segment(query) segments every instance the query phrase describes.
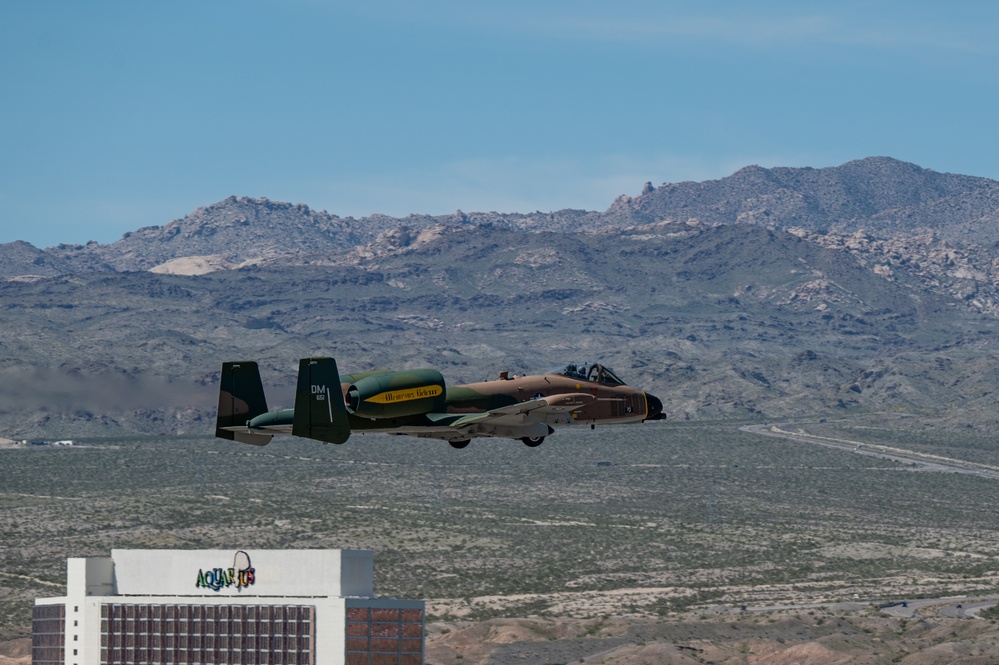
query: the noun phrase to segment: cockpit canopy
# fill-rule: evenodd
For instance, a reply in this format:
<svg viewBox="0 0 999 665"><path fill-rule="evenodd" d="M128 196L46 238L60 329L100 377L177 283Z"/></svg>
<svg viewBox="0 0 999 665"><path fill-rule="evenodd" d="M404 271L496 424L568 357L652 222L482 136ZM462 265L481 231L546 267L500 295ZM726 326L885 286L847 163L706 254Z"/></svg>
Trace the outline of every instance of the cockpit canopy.
<svg viewBox="0 0 999 665"><path fill-rule="evenodd" d="M580 362L578 363L570 363L563 367L552 370L549 373L563 376L574 379L581 380L613 386L626 384L611 369L598 363L586 362Z"/></svg>

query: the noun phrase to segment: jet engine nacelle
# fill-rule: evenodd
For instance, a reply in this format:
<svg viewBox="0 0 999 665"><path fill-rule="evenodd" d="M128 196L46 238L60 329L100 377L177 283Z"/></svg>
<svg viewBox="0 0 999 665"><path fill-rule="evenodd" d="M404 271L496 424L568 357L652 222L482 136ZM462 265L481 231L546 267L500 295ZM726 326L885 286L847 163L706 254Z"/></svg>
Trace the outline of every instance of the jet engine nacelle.
<svg viewBox="0 0 999 665"><path fill-rule="evenodd" d="M349 413L363 418L378 419L411 416L444 410L446 396L445 381L440 372L432 369L418 369L408 371L384 372L366 376L348 387L346 394L346 406Z"/></svg>

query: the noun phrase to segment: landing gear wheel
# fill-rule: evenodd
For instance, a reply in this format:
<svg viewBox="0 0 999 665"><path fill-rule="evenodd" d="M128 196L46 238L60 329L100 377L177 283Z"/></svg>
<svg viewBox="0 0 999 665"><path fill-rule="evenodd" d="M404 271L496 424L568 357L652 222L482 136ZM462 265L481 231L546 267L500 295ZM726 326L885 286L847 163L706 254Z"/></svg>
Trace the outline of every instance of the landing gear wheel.
<svg viewBox="0 0 999 665"><path fill-rule="evenodd" d="M526 446L531 447L536 447L541 445L545 439L545 436L538 437L524 437L520 439Z"/></svg>
<svg viewBox="0 0 999 665"><path fill-rule="evenodd" d="M450 441L448 442L451 447L458 449L462 449L468 446L471 440L459 440L457 441Z"/></svg>

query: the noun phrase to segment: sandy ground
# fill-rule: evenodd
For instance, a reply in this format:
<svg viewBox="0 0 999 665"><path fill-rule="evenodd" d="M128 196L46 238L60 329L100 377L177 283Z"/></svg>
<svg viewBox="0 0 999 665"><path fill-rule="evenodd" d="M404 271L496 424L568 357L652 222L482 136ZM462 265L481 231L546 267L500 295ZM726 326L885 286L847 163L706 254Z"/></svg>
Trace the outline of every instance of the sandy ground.
<svg viewBox="0 0 999 665"><path fill-rule="evenodd" d="M425 660L430 665L494 665L576 663L595 665L691 665L698 663L753 665L861 665L897 662L906 665L982 665L999 663L999 626L993 621L972 618L952 619L926 605L921 618L900 620L879 611L777 610L766 613L745 613L736 619L684 616L656 621L623 617L583 620L530 618L526 619L498 619L477 623L429 624Z"/></svg>
<svg viewBox="0 0 999 665"><path fill-rule="evenodd" d="M721 594L712 608L697 612L714 616L738 614L744 606L756 612L779 608L812 608L825 605L840 606L853 603L858 607L870 606L887 598L923 598L931 588L934 596L969 596L986 595L999 587L999 572L980 577L975 588L962 581L922 576L918 579L888 578L853 586L847 580L828 580L777 585L733 586L715 586L710 589ZM655 602L689 596L693 591L689 588L664 586L629 588L595 591L565 591L547 594L526 594L506 596L484 596L455 599L427 599L428 614L456 619L488 613L504 616L516 616L521 606L542 607L545 615L581 619L604 615L614 616L627 615L643 618L656 618ZM885 556L884 549L860 543L837 549L837 555L860 559L866 556ZM926 550L926 557L936 556L933 550Z"/></svg>
<svg viewBox="0 0 999 665"><path fill-rule="evenodd" d="M906 665L985 665L999 662L999 626L997 622L972 616L954 617L947 613L956 601L924 600L915 615L907 618L893 615L891 610L859 605L844 610L841 605L809 609L795 608L710 616L702 612L656 619L622 616L582 619L537 617L492 619L478 622L459 621L437 622L427 624L426 661L427 665L551 665L568 662L595 665L690 665L699 664L737 665L871 665L894 662ZM0 665L31 665L29 638L0 642Z"/></svg>
<svg viewBox="0 0 999 665"><path fill-rule="evenodd" d="M0 642L0 665L30 665L31 661L31 642L30 638L23 638L5 642Z"/></svg>
<svg viewBox="0 0 999 665"><path fill-rule="evenodd" d="M191 276L207 274L219 270L233 267L230 263L215 255L206 255L204 256L191 256L174 259L154 267L149 271L155 273Z"/></svg>

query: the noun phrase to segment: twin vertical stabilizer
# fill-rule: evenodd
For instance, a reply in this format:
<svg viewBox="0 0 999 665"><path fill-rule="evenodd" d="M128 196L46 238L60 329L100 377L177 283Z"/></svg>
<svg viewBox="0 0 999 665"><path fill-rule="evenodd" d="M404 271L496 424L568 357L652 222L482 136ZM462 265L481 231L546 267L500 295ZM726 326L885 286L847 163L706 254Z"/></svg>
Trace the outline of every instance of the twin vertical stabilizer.
<svg viewBox="0 0 999 665"><path fill-rule="evenodd" d="M342 393L336 361L330 357L301 358L299 369L295 403L292 435L337 444L343 444L350 436L350 427Z"/></svg>
<svg viewBox="0 0 999 665"><path fill-rule="evenodd" d="M263 446L269 443L272 437L268 434L261 434L239 429L246 426L249 420L268 411L264 392L257 363L252 361L223 362L221 374L216 429L215 436L250 444Z"/></svg>
<svg viewBox="0 0 999 665"><path fill-rule="evenodd" d="M301 437L339 444L344 442L350 437L350 426L341 388L337 365L333 358L301 358L294 408L269 412L257 364L252 361L225 362L222 366L216 427L216 437L260 446L267 445L275 434L291 434Z"/></svg>

